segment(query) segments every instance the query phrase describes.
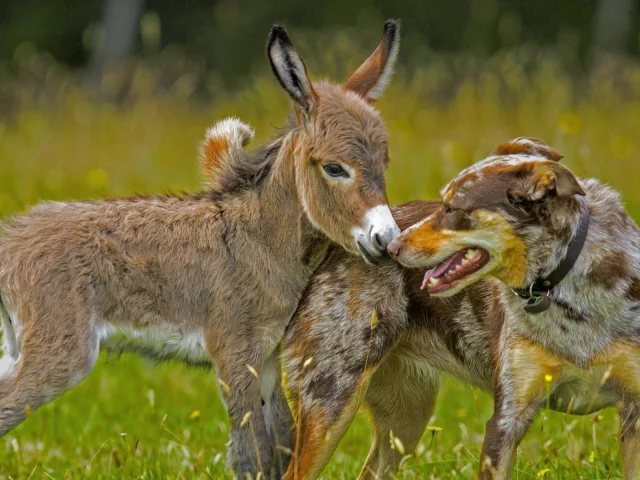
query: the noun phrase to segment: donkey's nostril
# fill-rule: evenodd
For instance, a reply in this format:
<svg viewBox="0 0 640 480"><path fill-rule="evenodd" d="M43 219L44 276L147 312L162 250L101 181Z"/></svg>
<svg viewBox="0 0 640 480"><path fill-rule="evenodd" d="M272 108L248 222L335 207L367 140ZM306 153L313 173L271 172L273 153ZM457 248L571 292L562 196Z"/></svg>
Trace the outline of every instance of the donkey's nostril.
<svg viewBox="0 0 640 480"><path fill-rule="evenodd" d="M384 252L386 246L382 238L379 233L375 233L373 236L372 241L374 247L378 250L382 252Z"/></svg>
<svg viewBox="0 0 640 480"><path fill-rule="evenodd" d="M397 239L392 240L387 246L387 251L390 255L394 257L398 256L399 253L401 248L401 242Z"/></svg>

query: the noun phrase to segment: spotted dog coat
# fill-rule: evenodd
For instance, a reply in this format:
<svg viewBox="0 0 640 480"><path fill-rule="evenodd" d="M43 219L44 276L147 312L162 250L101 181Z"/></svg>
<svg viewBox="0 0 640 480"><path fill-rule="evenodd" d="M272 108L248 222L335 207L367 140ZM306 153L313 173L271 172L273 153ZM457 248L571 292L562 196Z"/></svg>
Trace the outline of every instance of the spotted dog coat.
<svg viewBox="0 0 640 480"><path fill-rule="evenodd" d="M560 155L540 141L521 138L499 148L497 153L460 173L442 192L443 203L433 215L409 229L388 248L403 265L411 267L436 266L425 273L423 286L434 295L449 297L481 279L492 278L500 281L500 297L506 318L500 330L492 337L496 374L494 381L495 411L488 424L480 465L480 477L485 478L509 478L515 462L516 450L538 410L548 401L554 408L573 413L587 414L608 406L618 405L622 415L621 448L625 478L637 478L640 429L640 299L637 294L640 275L640 230L625 211L616 192L594 179L579 180L567 169L559 164ZM574 238L578 237L586 215L590 221L584 245L571 270L549 293L550 309L534 315L523 310L523 300L510 289L526 290L534 281L548 277L563 261ZM463 253L463 260L451 263Z"/></svg>
<svg viewBox="0 0 640 480"><path fill-rule="evenodd" d="M625 478L636 478L639 440L636 424L640 418L638 403L640 375L640 234L613 190L593 179L579 181L556 161L562 156L544 143L521 138L499 147L495 154L461 173L443 191L443 202L412 202L392 210L403 234L388 247L405 266L389 262L376 270L338 251L331 251L306 291L286 335L284 352L289 391L298 426L293 478L316 478L327 462L362 401L371 414L375 440L359 478L386 478L396 471L402 455L389 441L390 432L401 441L407 454L414 449L431 414L443 371L494 394L496 412L488 424L481 466L482 478L509 478L517 446L549 391L550 408L582 415L610 405L619 405L623 421L620 436ZM508 287L523 287L551 272L564 256L577 227L582 209L588 209L591 221L585 246L569 275L552 291L553 307L534 317L523 312L523 301ZM488 262L455 285L453 291L430 294L424 270L471 246L488 254L481 259Z"/></svg>

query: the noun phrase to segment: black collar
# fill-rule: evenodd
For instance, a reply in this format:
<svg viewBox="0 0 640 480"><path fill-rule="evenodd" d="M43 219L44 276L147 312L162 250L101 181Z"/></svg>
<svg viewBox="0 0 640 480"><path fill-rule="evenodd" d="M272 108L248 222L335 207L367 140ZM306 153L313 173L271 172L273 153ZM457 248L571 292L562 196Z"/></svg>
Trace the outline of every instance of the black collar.
<svg viewBox="0 0 640 480"><path fill-rule="evenodd" d="M554 288L565 278L574 265L582 250L586 240L590 221L589 209L587 206L582 213L578 230L576 234L569 244L565 258L559 264L546 278L536 279L528 288L518 289L512 289L514 293L524 299L528 300L523 309L528 313L535 314L546 311L551 305L552 301L549 295Z"/></svg>

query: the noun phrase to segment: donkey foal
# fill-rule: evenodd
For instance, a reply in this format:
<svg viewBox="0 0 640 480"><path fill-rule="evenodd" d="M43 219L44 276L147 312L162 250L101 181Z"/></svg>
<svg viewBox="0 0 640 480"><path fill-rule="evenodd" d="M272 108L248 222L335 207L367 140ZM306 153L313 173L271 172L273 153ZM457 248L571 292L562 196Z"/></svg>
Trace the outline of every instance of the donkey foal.
<svg viewBox="0 0 640 480"><path fill-rule="evenodd" d="M276 444L292 449L292 420L280 387L280 371L276 348L307 284L332 241L374 263L383 256L387 245L399 232L387 206L384 173L388 161L386 128L370 102L378 98L388 81L397 55L399 38L396 23L389 21L385 26L381 45L342 87L323 82L312 86L301 58L293 48L282 26L273 26L267 52L276 77L294 101L294 116L280 136L249 157L241 149L252 136L252 129L232 119L211 128L202 149L202 163L212 189L194 195L138 197L85 202L44 203L8 221L0 238L0 317L4 331L4 356L0 364L0 437L24 420L27 407L33 410L79 383L92 370L101 347L121 352L132 351L158 359L173 358L204 366L215 365L231 424L229 461L237 478L281 477L289 459L274 460Z"/></svg>

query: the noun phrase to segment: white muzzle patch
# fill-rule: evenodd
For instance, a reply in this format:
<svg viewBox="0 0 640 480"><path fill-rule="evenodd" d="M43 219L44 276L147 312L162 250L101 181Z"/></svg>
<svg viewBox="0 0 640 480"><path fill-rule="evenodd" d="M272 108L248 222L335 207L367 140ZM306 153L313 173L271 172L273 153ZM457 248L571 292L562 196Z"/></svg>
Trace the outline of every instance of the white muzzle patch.
<svg viewBox="0 0 640 480"><path fill-rule="evenodd" d="M359 251L363 258L367 263L374 264L380 258L386 255L386 246L401 233L387 205L379 205L368 210L365 214L361 226L352 228L352 234Z"/></svg>

